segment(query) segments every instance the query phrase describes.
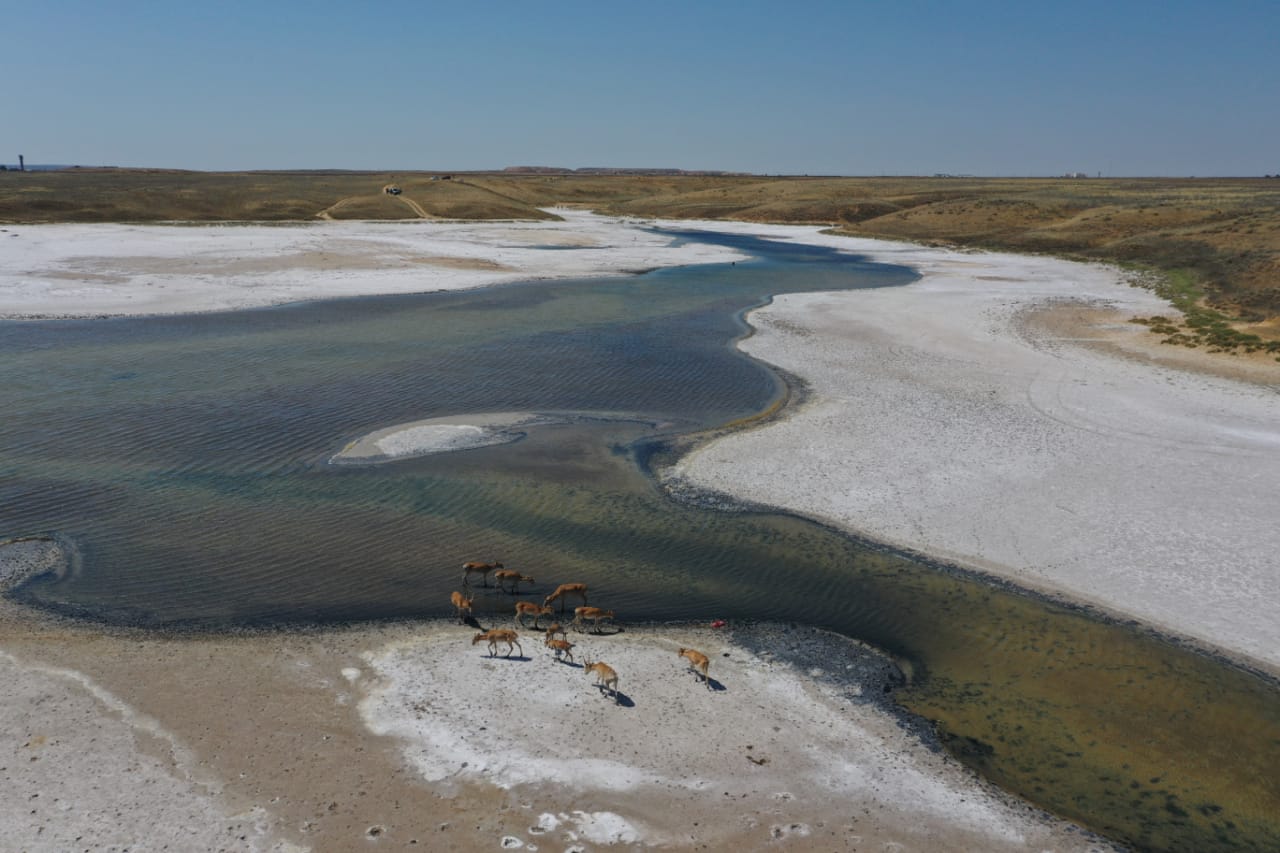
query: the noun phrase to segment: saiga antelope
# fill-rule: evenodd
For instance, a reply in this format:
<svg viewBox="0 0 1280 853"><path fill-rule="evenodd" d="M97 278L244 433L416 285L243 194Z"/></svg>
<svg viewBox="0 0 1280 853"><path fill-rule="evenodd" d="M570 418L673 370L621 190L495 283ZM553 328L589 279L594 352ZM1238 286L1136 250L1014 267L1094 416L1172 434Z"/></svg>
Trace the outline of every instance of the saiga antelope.
<svg viewBox="0 0 1280 853"><path fill-rule="evenodd" d="M567 632L561 624L557 622L546 629L546 637L548 640L558 634L562 637L560 638L567 640Z"/></svg>
<svg viewBox="0 0 1280 853"><path fill-rule="evenodd" d="M534 618L533 629L538 629L538 620L544 615L551 615L553 612L553 608L536 604L537 603L520 601L515 603L516 622L522 627L528 627L523 620L531 614Z"/></svg>
<svg viewBox="0 0 1280 853"><path fill-rule="evenodd" d="M497 642L505 642L508 646L506 657L510 657L511 651L515 648L520 648L520 657L523 657L523 651L518 641L518 635L516 631L505 629L494 629L478 633L473 637L473 646L482 641L487 641L491 657L496 656Z"/></svg>
<svg viewBox="0 0 1280 853"><path fill-rule="evenodd" d="M547 637L544 644L548 647L553 649L555 654L556 660L560 660L562 654L571 663L575 662L571 651L575 645L566 641L567 640L554 639Z"/></svg>
<svg viewBox="0 0 1280 853"><path fill-rule="evenodd" d="M579 597L582 599L584 606L587 602L587 585L583 583L570 583L566 584L562 584L551 594L546 597L543 602L544 606L550 605L554 601L561 599L560 612L564 612L564 602L562 599L571 595Z"/></svg>
<svg viewBox="0 0 1280 853"><path fill-rule="evenodd" d="M500 562L488 563L476 561L470 561L463 564L463 568L464 572L463 579L464 586L469 586L470 582L470 576L477 573L482 574L482 585L487 587L487 581L488 573L496 569L502 569L504 565Z"/></svg>
<svg viewBox="0 0 1280 853"><path fill-rule="evenodd" d="M495 581L499 589L505 591L504 583L509 582L511 586L510 593L517 594L518 588L518 584L522 582L532 584L536 582L534 578L525 576L519 572L514 570L509 570L501 569L494 572Z"/></svg>
<svg viewBox="0 0 1280 853"><path fill-rule="evenodd" d="M606 611L598 607L589 607L584 606L575 608L575 618L573 622L575 629L581 631L584 620L589 620L593 622L596 634L600 632L600 622L603 620L613 620L615 615L613 610Z"/></svg>
<svg viewBox="0 0 1280 853"><path fill-rule="evenodd" d="M451 601L456 610L456 614L460 623L463 623L472 616L472 609L473 599L468 598L458 591L454 591L451 595Z"/></svg>
<svg viewBox="0 0 1280 853"><path fill-rule="evenodd" d="M678 656L687 659L690 665L690 670L696 673L700 672L705 685L710 688L708 673L709 659L705 654L692 649L681 647L678 652Z"/></svg>
<svg viewBox="0 0 1280 853"><path fill-rule="evenodd" d="M587 674L596 673L596 686L610 688L616 703L619 703L618 684L618 675L611 667L602 662L592 662L584 657L584 672Z"/></svg>

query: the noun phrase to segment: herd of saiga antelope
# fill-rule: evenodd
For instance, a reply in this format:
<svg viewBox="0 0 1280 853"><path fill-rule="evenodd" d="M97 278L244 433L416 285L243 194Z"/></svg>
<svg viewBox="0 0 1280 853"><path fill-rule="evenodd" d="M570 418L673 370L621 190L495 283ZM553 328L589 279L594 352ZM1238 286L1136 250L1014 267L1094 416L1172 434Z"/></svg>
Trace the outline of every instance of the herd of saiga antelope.
<svg viewBox="0 0 1280 853"><path fill-rule="evenodd" d="M587 585L582 583L560 584L540 605L531 602L519 601L515 603L515 621L521 628L529 628L524 619L533 616L533 630L539 630L538 622L544 616L550 617L555 611L551 604L560 601L560 614L564 612L565 599L572 597L582 599L582 606L575 607L572 625L580 633L586 621L592 622L596 633L600 633L601 621L614 621L614 611L587 605ZM481 574L482 586L488 587L487 578L492 571L499 590L516 594L520 583L535 583L534 579L512 570L506 570L501 562L486 563L473 561L463 564L463 586L468 594L452 591L451 600L461 624L472 619L471 576ZM472 646L487 641L490 657L495 656L499 642L507 645L506 658L516 649L523 655L517 632L511 629L492 629L474 634ZM544 645L553 650L556 661L574 662L572 651L575 644L568 642L566 629L558 621L545 629ZM596 686L610 691L617 704L619 700L617 671L602 661L592 661L584 656L583 665L585 674L596 676ZM705 686L711 687L708 675L709 659L705 654L689 648L679 648L678 656L688 660L690 669L700 675Z"/></svg>

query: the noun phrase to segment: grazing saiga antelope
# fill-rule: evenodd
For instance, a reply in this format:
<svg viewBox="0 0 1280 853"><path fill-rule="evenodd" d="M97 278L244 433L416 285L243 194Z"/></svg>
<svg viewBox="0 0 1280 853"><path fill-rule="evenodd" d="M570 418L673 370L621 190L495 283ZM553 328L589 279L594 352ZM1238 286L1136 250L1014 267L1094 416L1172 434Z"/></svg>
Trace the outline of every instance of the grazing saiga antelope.
<svg viewBox="0 0 1280 853"><path fill-rule="evenodd" d="M615 670L603 662L591 662L588 658L584 658L584 673L589 674L594 673L596 677L596 686L610 688L616 703L619 703L618 688L618 676Z"/></svg>
<svg viewBox="0 0 1280 853"><path fill-rule="evenodd" d="M543 645L553 649L556 660L560 660L562 655L567 659L569 663L575 662L571 651L575 644L559 639L552 639L549 635Z"/></svg>
<svg viewBox="0 0 1280 853"><path fill-rule="evenodd" d="M592 620L596 633L600 633L600 621L605 620L613 621L615 615L613 610L606 611L598 607L581 606L576 608L573 624L576 630L581 631L584 620Z"/></svg>
<svg viewBox="0 0 1280 853"><path fill-rule="evenodd" d="M544 606L549 605L554 601L561 600L560 608L560 612L564 612L564 603L563 599L568 596L573 596L580 597L585 605L587 602L587 585L583 583L569 583L567 584L562 584L551 594L546 597L543 602Z"/></svg>
<svg viewBox="0 0 1280 853"><path fill-rule="evenodd" d="M496 656L496 650L498 642L505 642L508 646L506 657L510 657L511 651L515 648L520 648L520 657L523 657L523 651L518 641L518 635L516 631L505 629L494 629L478 633L473 638L473 646L482 641L487 641L490 654L490 657Z"/></svg>
<svg viewBox="0 0 1280 853"><path fill-rule="evenodd" d="M463 564L463 580L464 586L469 586L471 575L478 573L482 575L482 586L488 587L487 581L488 573L496 569L503 569L503 564L500 562L488 563L476 561L470 561Z"/></svg>
<svg viewBox="0 0 1280 853"><path fill-rule="evenodd" d="M681 647L678 652L679 656L688 660L690 666L690 670L696 673L700 672L705 685L710 688L708 673L709 659L706 655L693 649L685 648Z"/></svg>
<svg viewBox="0 0 1280 853"><path fill-rule="evenodd" d="M456 614L460 623L463 623L472 616L472 609L473 599L465 597L462 593L455 591L451 595L451 601L456 610Z"/></svg>
<svg viewBox="0 0 1280 853"><path fill-rule="evenodd" d="M536 604L537 603L520 601L515 603L516 622L522 627L528 627L523 620L531 614L534 618L533 629L538 629L538 620L545 615L550 616L553 612L553 608Z"/></svg>
<svg viewBox="0 0 1280 853"><path fill-rule="evenodd" d="M532 584L536 582L534 578L525 576L519 572L514 570L509 570L501 569L494 572L495 581L499 589L505 591L504 583L510 582L510 593L517 594L518 584L522 582Z"/></svg>

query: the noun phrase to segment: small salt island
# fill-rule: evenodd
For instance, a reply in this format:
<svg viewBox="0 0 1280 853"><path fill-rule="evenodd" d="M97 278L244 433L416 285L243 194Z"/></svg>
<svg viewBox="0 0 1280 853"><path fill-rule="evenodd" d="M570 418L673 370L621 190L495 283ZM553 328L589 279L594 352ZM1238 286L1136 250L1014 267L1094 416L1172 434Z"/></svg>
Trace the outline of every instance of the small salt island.
<svg viewBox="0 0 1280 853"><path fill-rule="evenodd" d="M652 420L631 413L609 412L500 412L444 416L399 424L377 430L352 441L330 459L331 464L374 464L516 442L525 437L530 429L585 421L648 422Z"/></svg>
<svg viewBox="0 0 1280 853"><path fill-rule="evenodd" d="M524 429L537 424L565 422L566 417L525 412L496 413L446 416L396 425L375 431L353 441L332 457L330 461L337 464L371 464L513 442L525 436Z"/></svg>

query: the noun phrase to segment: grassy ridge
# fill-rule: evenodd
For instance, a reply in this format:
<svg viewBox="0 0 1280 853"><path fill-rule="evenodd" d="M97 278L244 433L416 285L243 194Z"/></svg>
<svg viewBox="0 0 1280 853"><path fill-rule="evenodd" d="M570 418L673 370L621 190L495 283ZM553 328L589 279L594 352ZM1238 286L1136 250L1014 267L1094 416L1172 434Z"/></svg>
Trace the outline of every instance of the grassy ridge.
<svg viewBox="0 0 1280 853"><path fill-rule="evenodd" d="M470 172L439 181L430 173L307 172L206 173L177 171L76 169L58 172L0 173L0 222L191 221L285 221L317 219L549 219L543 207L570 203L616 214L826 224L848 234L1031 252L1121 263L1161 274L1161 285L1185 315L1149 321L1171 342L1235 351L1266 348L1280 339L1280 181L1273 179L977 179L955 178L772 178L729 176L532 175ZM391 182L403 189L399 198L381 192Z"/></svg>

